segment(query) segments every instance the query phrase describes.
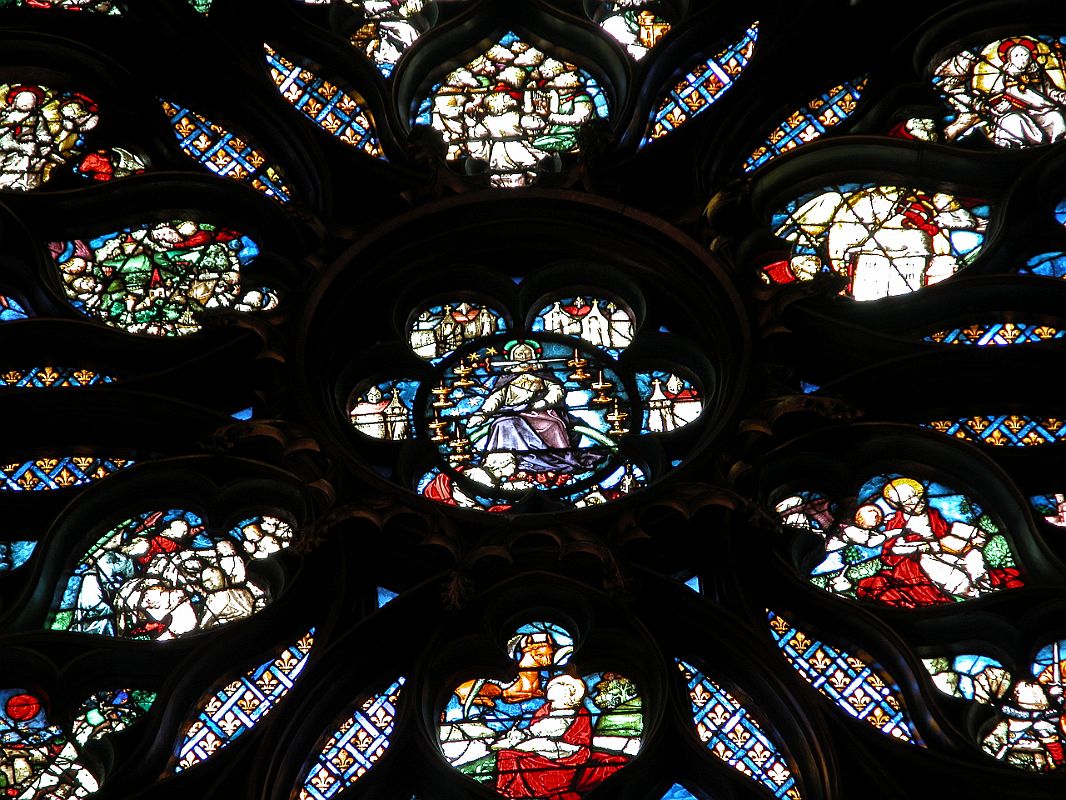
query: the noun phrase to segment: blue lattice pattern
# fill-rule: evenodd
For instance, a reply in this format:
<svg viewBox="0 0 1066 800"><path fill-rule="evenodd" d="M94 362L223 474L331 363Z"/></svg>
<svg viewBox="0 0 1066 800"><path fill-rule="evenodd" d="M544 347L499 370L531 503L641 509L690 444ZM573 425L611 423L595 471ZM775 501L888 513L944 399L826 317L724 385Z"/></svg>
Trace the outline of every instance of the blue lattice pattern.
<svg viewBox="0 0 1066 800"><path fill-rule="evenodd" d="M794 669L818 691L856 719L863 720L881 732L905 742L921 744L900 699L898 687L885 680L877 666L811 638L778 614L769 611L771 633L777 645Z"/></svg>
<svg viewBox="0 0 1066 800"><path fill-rule="evenodd" d="M299 800L327 800L360 778L376 763L389 747L397 711L396 703L405 679L400 677L382 692L359 700L355 710L321 746L321 752L310 768L299 794Z"/></svg>
<svg viewBox="0 0 1066 800"><path fill-rule="evenodd" d="M0 465L0 491L42 491L62 489L100 480L119 470L134 465L133 461L128 459L86 456L70 456L57 458L45 457L19 463Z"/></svg>
<svg viewBox="0 0 1066 800"><path fill-rule="evenodd" d="M743 167L745 171L751 172L781 154L819 137L848 118L856 109L867 81L865 77L856 81L843 83L832 88L794 112L774 129L765 142L750 155Z"/></svg>
<svg viewBox="0 0 1066 800"><path fill-rule="evenodd" d="M1024 447L1045 445L1060 442L1066 435L1064 420L1056 417L1036 417L1025 415L1005 414L992 416L975 416L954 420L934 420L923 424L923 426L952 437L967 441L996 446Z"/></svg>
<svg viewBox="0 0 1066 800"><path fill-rule="evenodd" d="M292 192L285 183L279 169L268 162L266 156L240 137L188 108L177 105L164 100L161 104L165 114L169 118L180 147L189 156L214 173L238 181L248 183L267 196L284 203L292 200Z"/></svg>
<svg viewBox="0 0 1066 800"><path fill-rule="evenodd" d="M775 797L799 800L800 796L795 780L783 756L748 711L738 700L693 666L681 660L676 660L688 688L697 733L707 748L723 761L770 790Z"/></svg>
<svg viewBox="0 0 1066 800"><path fill-rule="evenodd" d="M356 148L375 158L386 159L375 135L372 120L363 107L362 99L345 93L332 83L318 76L311 70L297 65L269 46L264 45L267 61L273 81L284 99L326 131L344 143Z"/></svg>
<svg viewBox="0 0 1066 800"><path fill-rule="evenodd" d="M643 141L642 145L666 135L687 121L706 110L728 90L748 64L753 54L758 32L758 23L754 22L747 30L742 38L689 72L664 97L654 117L650 132Z"/></svg>
<svg viewBox="0 0 1066 800"><path fill-rule="evenodd" d="M1066 330L1047 325L1007 322L1002 323L975 323L966 327L932 333L923 338L927 341L943 344L956 344L986 346L992 345L997 346L1039 342L1066 337Z"/></svg>
<svg viewBox="0 0 1066 800"><path fill-rule="evenodd" d="M206 760L247 732L269 713L292 688L307 663L313 643L314 632L314 627L296 643L286 648L275 658L262 664L217 691L202 708L197 719L190 725L176 752L177 762L173 768L173 772L180 772Z"/></svg>
<svg viewBox="0 0 1066 800"><path fill-rule="evenodd" d="M10 369L0 374L2 385L20 388L74 388L113 382L113 377L82 368L44 366L25 369Z"/></svg>

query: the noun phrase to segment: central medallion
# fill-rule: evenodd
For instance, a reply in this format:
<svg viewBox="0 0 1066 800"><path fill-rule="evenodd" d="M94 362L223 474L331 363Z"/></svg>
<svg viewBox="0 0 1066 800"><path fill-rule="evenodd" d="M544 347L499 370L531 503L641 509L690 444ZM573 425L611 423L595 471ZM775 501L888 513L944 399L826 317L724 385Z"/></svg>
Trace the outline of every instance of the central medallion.
<svg viewBox="0 0 1066 800"><path fill-rule="evenodd" d="M494 493L557 489L561 487L579 488L587 481L599 482L616 466L617 441L629 431L630 399L622 379L600 353L574 340L561 342L539 337L496 341L460 348L445 362L442 380L427 393L423 411L430 436L448 466Z"/></svg>

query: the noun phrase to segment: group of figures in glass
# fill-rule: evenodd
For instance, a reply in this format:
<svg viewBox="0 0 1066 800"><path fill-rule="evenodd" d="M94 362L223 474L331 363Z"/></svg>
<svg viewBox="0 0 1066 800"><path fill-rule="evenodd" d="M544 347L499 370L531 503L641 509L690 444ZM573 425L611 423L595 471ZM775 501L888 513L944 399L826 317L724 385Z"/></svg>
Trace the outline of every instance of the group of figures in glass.
<svg viewBox="0 0 1066 800"><path fill-rule="evenodd" d="M973 499L936 481L898 474L882 474L869 479L859 490L853 506L842 508L821 492L799 492L778 502L777 510L785 524L814 533L824 541L825 557L810 573L810 582L837 596L903 609L918 609L963 602L994 592L1020 588L1025 584L1008 538ZM993 707L996 714L981 731L981 745L986 752L1011 766L1036 771L1051 771L1066 764L1062 749L1066 743L1066 705L1063 700L1063 671L1066 667L1066 643L1054 642L1039 649L1029 677L1022 670L1013 675L1000 661L980 654L928 658L924 661L938 689L953 697ZM813 662L808 649L803 657Z"/></svg>
<svg viewBox="0 0 1066 800"><path fill-rule="evenodd" d="M621 768L639 751L643 724L642 701L634 684L622 675L611 672L574 676L565 669L574 648L570 635L556 624L539 622L521 626L508 643L508 652L517 664L518 674L513 681L479 678L464 682L456 688L440 718L439 740L445 756L455 768L479 782L489 784L503 797L545 800L576 800Z"/></svg>

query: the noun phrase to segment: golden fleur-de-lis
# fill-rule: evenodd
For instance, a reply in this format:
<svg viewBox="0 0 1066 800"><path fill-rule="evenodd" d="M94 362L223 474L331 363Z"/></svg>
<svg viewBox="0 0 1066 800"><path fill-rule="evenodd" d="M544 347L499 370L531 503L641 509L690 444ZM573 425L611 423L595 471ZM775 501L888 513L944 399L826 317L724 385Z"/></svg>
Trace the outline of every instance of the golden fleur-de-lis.
<svg viewBox="0 0 1066 800"><path fill-rule="evenodd" d="M1017 434L1024 428L1027 423L1026 420L1016 415L1011 415L1004 420L1004 426L1009 429L1012 433Z"/></svg>
<svg viewBox="0 0 1066 800"><path fill-rule="evenodd" d="M40 458L34 463L45 472L49 472L58 466L59 460L54 458Z"/></svg>
<svg viewBox="0 0 1066 800"><path fill-rule="evenodd" d="M714 723L716 727L721 727L730 717L728 710L720 704L716 704L712 710L707 716L708 719Z"/></svg>
<svg viewBox="0 0 1066 800"><path fill-rule="evenodd" d="M190 136L196 129L196 125L184 117L182 119L175 123L174 127L178 134L183 138Z"/></svg>
<svg viewBox="0 0 1066 800"><path fill-rule="evenodd" d="M776 614L770 622L772 630L780 636L784 634L789 629L790 625L786 620Z"/></svg>
<svg viewBox="0 0 1066 800"><path fill-rule="evenodd" d="M845 660L849 667L850 667L857 672L863 671L866 667L865 663L856 657L852 656L847 656Z"/></svg>
<svg viewBox="0 0 1066 800"><path fill-rule="evenodd" d="M789 644L800 653L805 650L810 646L811 642L809 638L803 633L797 630Z"/></svg>
<svg viewBox="0 0 1066 800"><path fill-rule="evenodd" d="M54 481L58 486L65 487L71 486L76 484L78 480L77 476L65 467L58 475L53 478Z"/></svg>
<svg viewBox="0 0 1066 800"><path fill-rule="evenodd" d="M1047 418L1044 423L1045 428L1052 432L1056 432L1063 427L1064 421L1057 418Z"/></svg>
<svg viewBox="0 0 1066 800"><path fill-rule="evenodd" d="M972 430L979 434L981 433L991 425L990 421L980 416L976 416L968 420L966 423Z"/></svg>
<svg viewBox="0 0 1066 800"><path fill-rule="evenodd" d="M257 169L265 164L266 159L262 154L257 151L253 150L248 153L247 158L248 163L253 167Z"/></svg>
<svg viewBox="0 0 1066 800"><path fill-rule="evenodd" d="M935 430L942 433L947 433L953 424L950 420L935 420L930 422L930 426Z"/></svg>
<svg viewBox="0 0 1066 800"><path fill-rule="evenodd" d="M805 142L811 141L817 138L821 134L814 125L809 125L799 133L799 138ZM794 140L790 145L795 146Z"/></svg>
<svg viewBox="0 0 1066 800"><path fill-rule="evenodd" d="M268 670L256 680L256 685L266 694L268 694L278 686L279 682L278 678L270 671Z"/></svg>
<svg viewBox="0 0 1066 800"><path fill-rule="evenodd" d="M323 792L324 792L336 782L336 779L329 774L324 768L321 768L311 779L311 784L316 788Z"/></svg>
<svg viewBox="0 0 1066 800"><path fill-rule="evenodd" d="M1055 338L1058 332L1056 328L1049 326L1041 326L1034 329L1033 333L1037 338L1042 340Z"/></svg>
<svg viewBox="0 0 1066 800"><path fill-rule="evenodd" d="M757 766L762 767L765 763L772 756L772 752L760 742L756 741L748 751L748 756Z"/></svg>
<svg viewBox="0 0 1066 800"><path fill-rule="evenodd" d="M291 84L283 93L283 97L291 104L295 105L300 99L302 95L300 88L294 84Z"/></svg>
<svg viewBox="0 0 1066 800"><path fill-rule="evenodd" d="M832 664L832 660L827 656L823 650L819 649L809 660L810 665L819 672L825 671Z"/></svg>
<svg viewBox="0 0 1066 800"><path fill-rule="evenodd" d="M701 93L692 93L683 98L683 100L689 111L695 113L705 105L706 101Z"/></svg>
<svg viewBox="0 0 1066 800"><path fill-rule="evenodd" d="M819 118L825 127L831 127L837 124L840 120L833 108L828 108Z"/></svg>
<svg viewBox="0 0 1066 800"><path fill-rule="evenodd" d="M234 732L243 727L243 722L230 710L222 719L218 721L218 725L225 734L232 736Z"/></svg>
<svg viewBox="0 0 1066 800"><path fill-rule="evenodd" d="M851 681L850 677L841 670L837 670L829 677L828 681L833 688L840 692L847 688Z"/></svg>
<svg viewBox="0 0 1066 800"><path fill-rule="evenodd" d="M350 767L355 762L355 758L345 750L341 750L330 760L333 764L343 771Z"/></svg>
<svg viewBox="0 0 1066 800"><path fill-rule="evenodd" d="M73 375L79 384L86 385L90 383L95 379L97 374L92 371L84 369L74 370Z"/></svg>
<svg viewBox="0 0 1066 800"><path fill-rule="evenodd" d="M59 373L51 366L46 366L37 373L37 378L46 386L50 386L57 381L60 377Z"/></svg>
<svg viewBox="0 0 1066 800"><path fill-rule="evenodd" d="M1 376L5 383L9 384L15 384L23 379L23 373L15 370L11 370L6 372Z"/></svg>
<svg viewBox="0 0 1066 800"><path fill-rule="evenodd" d="M698 684L691 690L690 694L692 701L697 705L701 707L707 703L710 699L710 694L702 684Z"/></svg>
<svg viewBox="0 0 1066 800"><path fill-rule="evenodd" d="M736 725L728 735L728 738L739 747L743 747L744 743L751 738L751 734L745 730L740 724Z"/></svg>
<svg viewBox="0 0 1066 800"><path fill-rule="evenodd" d="M806 121L806 117L801 111L795 111L786 119L786 125L790 128L796 128L802 126Z"/></svg>
<svg viewBox="0 0 1066 800"><path fill-rule="evenodd" d="M239 708L247 713L253 711L261 705L261 701L252 691L248 690L244 694L238 701L237 704Z"/></svg>
<svg viewBox="0 0 1066 800"><path fill-rule="evenodd" d="M1011 444L1011 438L998 429L990 433L984 438L985 444L997 447L1004 447Z"/></svg>
<svg viewBox="0 0 1066 800"><path fill-rule="evenodd" d="M791 775L781 762L776 762L767 773L768 777L777 784L780 785L786 782ZM796 797L798 798L800 794L796 793Z"/></svg>
<svg viewBox="0 0 1066 800"><path fill-rule="evenodd" d="M308 98L303 110L308 114L315 117L324 107L323 103L313 98Z"/></svg>
<svg viewBox="0 0 1066 800"><path fill-rule="evenodd" d="M713 753L723 761L729 761L735 753L731 750L721 741L717 741L713 749Z"/></svg>
<svg viewBox="0 0 1066 800"><path fill-rule="evenodd" d="M848 699L849 704L857 710L861 711L869 705L872 700L861 688L855 691Z"/></svg>
<svg viewBox="0 0 1066 800"><path fill-rule="evenodd" d="M218 696L214 696L204 705L204 710L208 715L212 715L220 709L223 701Z"/></svg>
<svg viewBox="0 0 1066 800"><path fill-rule="evenodd" d="M851 114L857 106L857 102L854 97L850 95L846 95L837 104L841 111L846 115Z"/></svg>
<svg viewBox="0 0 1066 800"><path fill-rule="evenodd" d="M887 724L890 722L890 717L881 707L877 706L873 710L866 718L869 723L880 730Z"/></svg>
<svg viewBox="0 0 1066 800"><path fill-rule="evenodd" d="M870 674L867 679L867 683L873 688L878 690L883 689L885 685L881 678L875 674Z"/></svg>
<svg viewBox="0 0 1066 800"><path fill-rule="evenodd" d="M1047 443L1049 439L1034 430L1029 432L1026 436L1021 439L1024 446L1035 446Z"/></svg>
<svg viewBox="0 0 1066 800"><path fill-rule="evenodd" d="M776 144L786 135L786 131L782 128L778 128L773 131L768 138L771 143Z"/></svg>

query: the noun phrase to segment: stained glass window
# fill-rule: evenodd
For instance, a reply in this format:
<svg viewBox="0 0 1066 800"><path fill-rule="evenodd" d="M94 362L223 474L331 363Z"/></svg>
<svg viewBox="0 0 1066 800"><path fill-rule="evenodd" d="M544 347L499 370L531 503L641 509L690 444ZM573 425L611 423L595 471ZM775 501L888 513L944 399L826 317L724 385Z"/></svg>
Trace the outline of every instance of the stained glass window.
<svg viewBox="0 0 1066 800"><path fill-rule="evenodd" d="M661 100L643 144L667 135L711 106L731 87L752 58L758 33L758 22L754 22L739 40L730 44L713 57L695 67L681 79L667 95Z"/></svg>
<svg viewBox="0 0 1066 800"><path fill-rule="evenodd" d="M360 97L345 92L332 83L318 76L307 67L298 66L268 45L264 45L267 63L273 80L280 94L291 104L320 127L346 144L377 158L385 158L375 134L373 122L365 107L365 103Z"/></svg>
<svg viewBox="0 0 1066 800"><path fill-rule="evenodd" d="M123 729L132 723L150 707L155 697L154 693L135 690L100 691L82 703L69 732L49 719L44 698L24 689L0 689L0 729L5 745L0 750L0 786L8 796L32 798L57 797L83 798L99 789L100 779L81 757L81 746L89 741Z"/></svg>
<svg viewBox="0 0 1066 800"><path fill-rule="evenodd" d="M97 104L84 93L53 89L42 85L0 82L0 98L4 99L0 113L0 190L29 191L39 187L51 178L56 167L77 156L83 150L86 135L100 122Z"/></svg>
<svg viewBox="0 0 1066 800"><path fill-rule="evenodd" d="M1055 443L1065 437L1064 421L1056 417L1039 417L1015 414L966 417L958 420L946 419L933 420L923 425L944 434L960 439L998 447L1030 447Z"/></svg>
<svg viewBox="0 0 1066 800"><path fill-rule="evenodd" d="M76 388L115 382L113 377L82 368L44 366L39 368L15 369L0 373L0 379L4 386L23 388Z"/></svg>
<svg viewBox="0 0 1066 800"><path fill-rule="evenodd" d="M61 456L57 457L42 457L26 461L0 465L0 491L23 492L36 492L58 490L101 480L118 471L134 465L131 459L99 456Z"/></svg>
<svg viewBox="0 0 1066 800"><path fill-rule="evenodd" d="M876 665L812 638L780 615L770 612L770 627L773 639L787 660L800 676L849 715L867 723L882 733L905 742L921 744L901 700L899 690Z"/></svg>
<svg viewBox="0 0 1066 800"><path fill-rule="evenodd" d="M839 125L854 113L863 94L867 81L865 77L854 81L846 82L833 87L793 112L773 130L765 142L752 153L744 163L743 170L751 172L779 155L820 137L830 129Z"/></svg>
<svg viewBox="0 0 1066 800"><path fill-rule="evenodd" d="M1062 684L1066 641L1054 641L1042 647L1027 670L1030 674L1013 675L1000 661L987 656L974 654L924 659L924 663L938 689L951 697L993 707L996 722L983 730L980 745L984 752L1012 767L1035 772L1049 772L1064 767L1066 739L1058 723L1063 711Z"/></svg>
<svg viewBox="0 0 1066 800"><path fill-rule="evenodd" d="M84 239L48 244L70 302L80 313L127 332L159 336L181 336L201 329L201 314L229 309L252 310L270 304L259 290L243 291L240 271L259 255L258 245L250 238L233 229L190 220L175 220L129 228Z"/></svg>
<svg viewBox="0 0 1066 800"><path fill-rule="evenodd" d="M553 623L535 622L520 626L508 642L508 653L516 663L519 675L513 682L479 677L457 685L442 713L438 739L444 756L457 771L509 798L581 796L622 768L639 751L643 726L642 698L631 680L615 672L597 672L574 677L565 670L574 646L569 633Z"/></svg>
<svg viewBox="0 0 1066 800"><path fill-rule="evenodd" d="M0 295L0 322L8 322L23 319L27 319L29 315L18 301L11 297Z"/></svg>
<svg viewBox="0 0 1066 800"><path fill-rule="evenodd" d="M924 337L926 341L942 344L958 344L982 346L1024 344L1039 342L1066 337L1066 330L1050 325L1008 322L1002 323L974 323L964 328L937 331Z"/></svg>
<svg viewBox="0 0 1066 800"><path fill-rule="evenodd" d="M774 234L792 243L792 254L788 263L763 273L767 283L807 282L824 273L836 274L847 282L840 293L861 301L911 293L944 280L972 261L980 251L991 209L986 204L920 188L866 184L842 184L798 197L773 217Z"/></svg>
<svg viewBox="0 0 1066 800"><path fill-rule="evenodd" d="M379 693L360 699L356 704L355 710L348 713L338 723L339 727L318 745L321 749L305 778L299 793L299 800L327 800L359 779L374 766L390 746L397 712L397 704L405 679L401 677Z"/></svg>
<svg viewBox="0 0 1066 800"><path fill-rule="evenodd" d="M365 22L350 37L351 44L366 54L385 76L390 76L404 52L424 33L427 26L425 14L434 8L434 0L345 0L346 4L363 15Z"/></svg>
<svg viewBox="0 0 1066 800"><path fill-rule="evenodd" d="M979 137L1001 148L1022 148L1054 143L1066 137L1066 77L1064 73L1063 50L1066 38L1022 33L956 52L934 69L933 84L952 109L942 135L948 141L968 141Z"/></svg>
<svg viewBox="0 0 1066 800"><path fill-rule="evenodd" d="M0 393L4 527L0 540L0 642L8 688L0 692L0 795L32 800L89 796L425 800L481 794L528 800L890 797L1060 799L1065 747L1060 610L1066 519L1063 406L1056 378L1066 327L1066 30L1055 2L934 3L923 9L864 0L848 13L808 13L820 3L743 5L682 0L221 0L0 0L0 323Z"/></svg>
<svg viewBox="0 0 1066 800"><path fill-rule="evenodd" d="M561 155L578 152L581 129L596 119L608 117L607 96L592 76L575 65L556 58L519 38L515 33L508 33L487 51L447 76L420 105L417 123L432 126L444 136L450 161L465 159L468 171L485 173L493 187L522 186L535 182L540 172L558 171Z"/></svg>
<svg viewBox="0 0 1066 800"><path fill-rule="evenodd" d="M625 48L628 54L636 60L643 59L671 28L670 23L647 8L638 8L636 3L626 2L611 2L602 4L604 13L599 23L600 27Z"/></svg>
<svg viewBox="0 0 1066 800"><path fill-rule="evenodd" d="M677 664L687 684L696 731L700 739L717 757L750 778L766 787L775 797L796 800L801 797L795 780L784 757L749 711L741 702L695 667L678 659Z"/></svg>
<svg viewBox="0 0 1066 800"><path fill-rule="evenodd" d="M283 203L292 200L292 191L285 183L280 169L238 132L232 131L188 108L163 100L162 109L169 119L180 148L190 157L215 174L248 184L269 197Z"/></svg>
<svg viewBox="0 0 1066 800"><path fill-rule="evenodd" d="M76 169L77 174L89 180L103 182L142 173L151 168L151 160L145 155L123 147L113 147L106 149L93 151L83 156L78 163Z"/></svg>
<svg viewBox="0 0 1066 800"><path fill-rule="evenodd" d="M11 571L24 565L31 557L37 545L37 541L13 541L0 543L0 572Z"/></svg>
<svg viewBox="0 0 1066 800"><path fill-rule="evenodd" d="M113 0L0 0L0 9L7 8L52 9L74 11L86 11L116 15L121 14L121 5Z"/></svg>
<svg viewBox="0 0 1066 800"><path fill-rule="evenodd" d="M215 628L256 614L274 598L270 585L247 570L249 560L267 557L288 546L293 531L284 521L268 516L252 517L226 532L213 531L193 512L173 509L146 512L127 519L109 530L79 561L48 624L51 629L138 640L167 640Z"/></svg>
<svg viewBox="0 0 1066 800"><path fill-rule="evenodd" d="M810 582L836 595L901 608L914 608L963 601L992 592L1024 585L1005 534L975 500L938 482L893 473L874 477L862 484L854 505L842 513L810 495L794 495L779 502L776 507L784 522L823 534L826 557L811 570Z"/></svg>
<svg viewBox="0 0 1066 800"><path fill-rule="evenodd" d="M1022 274L1028 274L1052 278L1066 278L1066 253L1058 252L1051 252L1038 255L1029 259L1024 267L1018 271Z"/></svg>
<svg viewBox="0 0 1066 800"><path fill-rule="evenodd" d="M282 650L279 655L216 689L200 707L196 717L184 728L184 737L177 745L172 766L173 772L180 772L205 761L249 731L262 719L271 712L292 688L307 664L313 644L314 628L295 643Z"/></svg>
<svg viewBox="0 0 1066 800"><path fill-rule="evenodd" d="M1029 498L1034 510L1046 521L1058 527L1066 527L1066 495L1059 493L1050 493L1048 494L1034 495Z"/></svg>

